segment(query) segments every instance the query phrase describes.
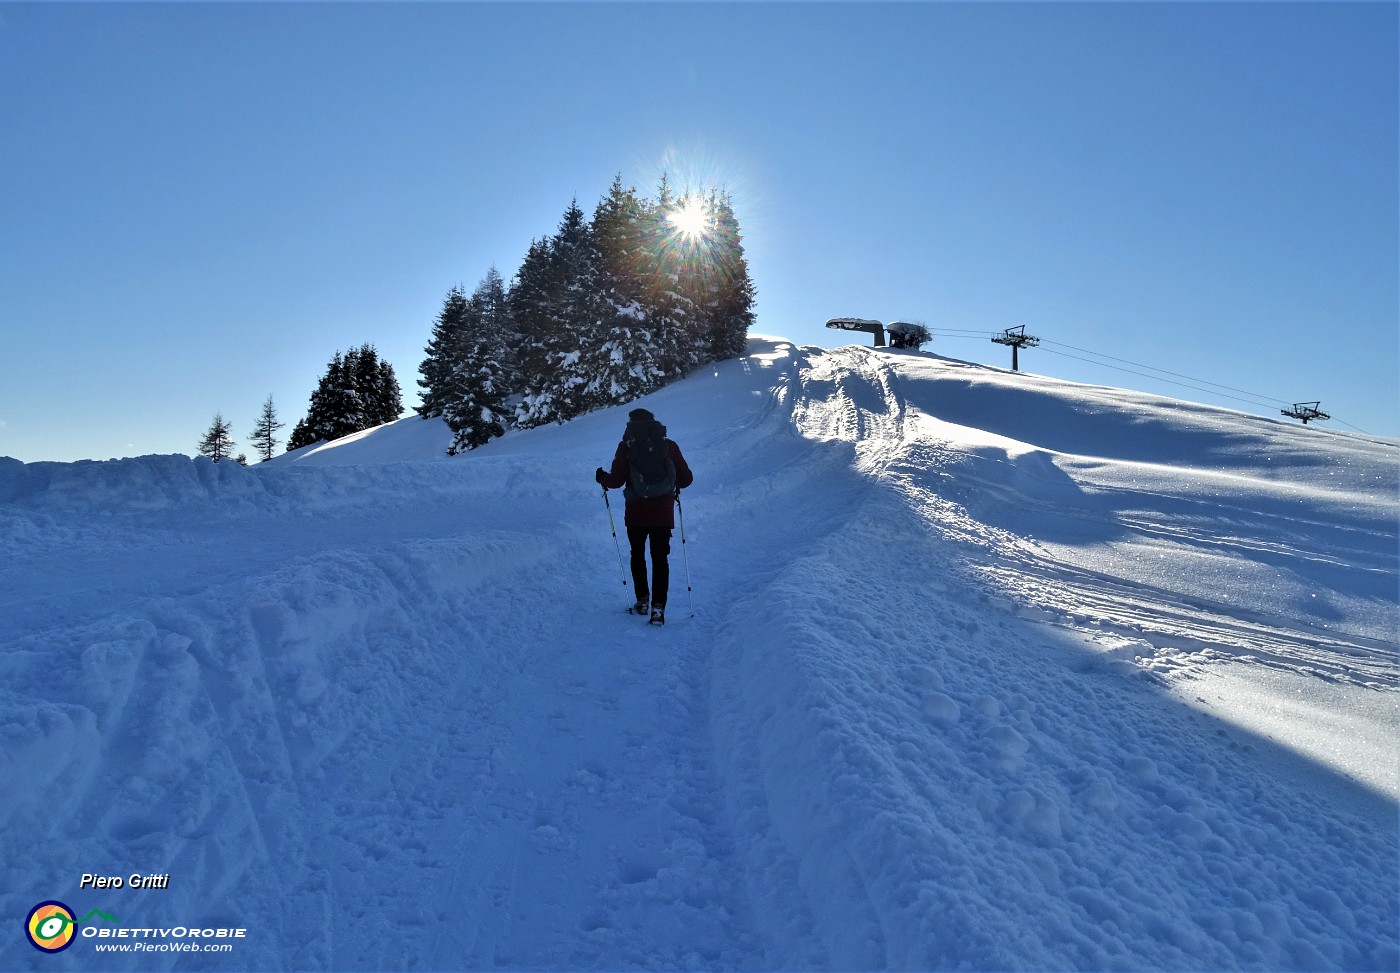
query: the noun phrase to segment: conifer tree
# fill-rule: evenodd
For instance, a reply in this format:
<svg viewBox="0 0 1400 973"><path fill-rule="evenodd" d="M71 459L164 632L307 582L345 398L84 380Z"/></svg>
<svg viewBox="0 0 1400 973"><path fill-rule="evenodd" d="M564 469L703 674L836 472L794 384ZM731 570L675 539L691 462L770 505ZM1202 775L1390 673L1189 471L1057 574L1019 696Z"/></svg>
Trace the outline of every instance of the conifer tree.
<svg viewBox="0 0 1400 973"><path fill-rule="evenodd" d="M633 188L624 189L619 175L596 208L593 225L600 261L599 283L608 307L598 357L605 370L606 390L603 405L630 401L659 388L666 376L660 351L646 308L651 262L644 244L644 205Z"/></svg>
<svg viewBox="0 0 1400 973"><path fill-rule="evenodd" d="M373 346L367 344L344 354L336 352L311 397L307 415L294 429L287 446L289 451L319 442L332 440L396 419L402 410L401 393L392 366L380 360Z"/></svg>
<svg viewBox="0 0 1400 973"><path fill-rule="evenodd" d="M339 429L345 425L344 416L348 406L344 400L345 370L342 355L338 350L328 365L326 371L311 394L307 415L296 424L287 444L288 451L336 438Z"/></svg>
<svg viewBox="0 0 1400 973"><path fill-rule="evenodd" d="M402 390L391 363L381 358L376 371L375 392L375 415L379 425L395 421L403 414Z"/></svg>
<svg viewBox="0 0 1400 973"><path fill-rule="evenodd" d="M290 452L316 443L320 441L312 430L309 414L296 423L286 445L286 451Z"/></svg>
<svg viewBox="0 0 1400 973"><path fill-rule="evenodd" d="M556 386L556 421L564 421L611 403L609 388L610 353L606 347L606 332L613 307L607 298L602 258L593 229L575 200L566 213L554 243L563 289L557 313L560 321L559 334L564 337L564 346L557 350L554 360Z"/></svg>
<svg viewBox="0 0 1400 973"><path fill-rule="evenodd" d="M273 401L273 396L269 395L263 405L250 439L263 463L273 458L273 453L278 442L275 436L276 431L286 425L277 420L277 416Z"/></svg>
<svg viewBox="0 0 1400 973"><path fill-rule="evenodd" d="M668 176L663 175L656 198L643 210L644 263L647 286L643 302L652 337L651 344L654 354L667 382L683 377L699 362L694 349L699 317L685 279L694 268L693 260L698 244L688 240L671 217L688 201L675 197L670 188Z"/></svg>
<svg viewBox="0 0 1400 973"><path fill-rule="evenodd" d="M543 260L536 251L531 276L518 278L519 299L511 301L526 344L522 350L524 395L516 421L524 427L565 421L596 407L591 402L597 387L591 353L597 350L608 307L600 283L600 259L592 231L575 199L567 210L556 233L543 250Z"/></svg>
<svg viewBox="0 0 1400 973"><path fill-rule="evenodd" d="M373 379L378 364L376 356L365 353L371 350L367 344L358 348L353 348L346 353L344 361L344 394L347 404L342 418L344 423L355 431L375 425L371 420L373 409L370 396Z"/></svg>
<svg viewBox="0 0 1400 973"><path fill-rule="evenodd" d="M503 395L508 396L518 388L518 369L513 350L518 343L518 333L512 316L506 283L496 267L492 266L478 286L472 298L478 307L483 329L499 344L500 383Z"/></svg>
<svg viewBox="0 0 1400 973"><path fill-rule="evenodd" d="M541 411L548 384L549 355L554 343L552 332L555 323L552 309L554 302L553 261L548 240L534 240L531 244L508 292L510 315L516 331L514 354L518 377L515 388L521 393L521 400L516 409L515 423L523 428L536 423L530 421L533 414Z"/></svg>
<svg viewBox="0 0 1400 973"><path fill-rule="evenodd" d="M733 210L731 198L724 194L713 199L714 214L713 249L715 291L709 314L706 342L707 360L715 361L738 357L743 354L747 344L747 335L753 324L755 293L744 252L739 224Z"/></svg>
<svg viewBox="0 0 1400 973"><path fill-rule="evenodd" d="M199 445L199 453L210 458L217 463L230 456L234 443L231 431L231 424L224 420L221 413L216 413L210 428Z"/></svg>
<svg viewBox="0 0 1400 973"><path fill-rule="evenodd" d="M329 365L320 395L321 406L320 439L330 441L359 429L361 405L355 390L354 377L357 354L352 350L343 356L338 350Z"/></svg>
<svg viewBox="0 0 1400 973"><path fill-rule="evenodd" d="M422 390L421 402L416 411L423 417L441 416L445 407L449 382L454 370L469 301L461 285L455 285L450 290L434 323L431 339L425 351L426 357L418 369L422 377L417 383Z"/></svg>
<svg viewBox="0 0 1400 973"><path fill-rule="evenodd" d="M931 341L932 337L926 326L921 323L914 322L894 321L886 329L889 336L890 347L896 349L921 349L923 345Z"/></svg>
<svg viewBox="0 0 1400 973"><path fill-rule="evenodd" d="M351 391L357 411L350 415L358 429L369 428L396 420L402 412L401 392L395 375L389 363L379 358L377 350L372 344L365 344L347 354L346 367Z"/></svg>
<svg viewBox="0 0 1400 973"><path fill-rule="evenodd" d="M466 308L452 374L448 382L443 416L454 432L454 439L448 453L454 454L475 448L504 433L505 399L509 392L507 383L508 369L505 364L504 306L505 296L502 280L493 268L475 291Z"/></svg>
<svg viewBox="0 0 1400 973"><path fill-rule="evenodd" d="M646 293L643 213L643 204L634 188L624 188L619 174L595 209L593 227L603 269L602 281L607 298L618 308L631 311L639 318L642 312L641 297Z"/></svg>

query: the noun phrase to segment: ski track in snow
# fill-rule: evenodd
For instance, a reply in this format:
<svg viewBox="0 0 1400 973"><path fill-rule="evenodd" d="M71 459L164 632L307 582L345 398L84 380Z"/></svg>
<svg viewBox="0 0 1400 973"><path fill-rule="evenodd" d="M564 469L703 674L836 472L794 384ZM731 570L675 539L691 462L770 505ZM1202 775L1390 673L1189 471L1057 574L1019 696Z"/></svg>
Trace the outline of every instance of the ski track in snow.
<svg viewBox="0 0 1400 973"><path fill-rule="evenodd" d="M648 397L698 473L685 505L687 544L674 543L669 626L657 630L622 612L630 597L589 471L611 455L626 408L508 437L462 459L405 462L445 448L447 433L414 419L255 471L173 457L95 464L0 465L0 775L9 797L0 806L0 911L19 918L45 897L114 912L125 926L177 923L248 927L233 955L113 957L111 969L1396 969L1397 919L1395 553L1397 446L916 355L804 348L756 338L748 355ZM14 921L0 933L0 967L91 970L83 944L53 958L30 949ZM79 874L171 873L163 893L78 891ZM1343 715L1372 746L1333 753Z"/></svg>

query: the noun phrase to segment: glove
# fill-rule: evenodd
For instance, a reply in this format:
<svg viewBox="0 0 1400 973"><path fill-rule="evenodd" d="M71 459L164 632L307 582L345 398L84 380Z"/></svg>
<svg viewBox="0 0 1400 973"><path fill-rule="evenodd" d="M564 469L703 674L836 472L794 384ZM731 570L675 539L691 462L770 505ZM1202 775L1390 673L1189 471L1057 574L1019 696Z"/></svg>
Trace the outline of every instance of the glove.
<svg viewBox="0 0 1400 973"><path fill-rule="evenodd" d="M606 472L602 467L598 467L595 473L595 482L602 484L606 476Z"/></svg>

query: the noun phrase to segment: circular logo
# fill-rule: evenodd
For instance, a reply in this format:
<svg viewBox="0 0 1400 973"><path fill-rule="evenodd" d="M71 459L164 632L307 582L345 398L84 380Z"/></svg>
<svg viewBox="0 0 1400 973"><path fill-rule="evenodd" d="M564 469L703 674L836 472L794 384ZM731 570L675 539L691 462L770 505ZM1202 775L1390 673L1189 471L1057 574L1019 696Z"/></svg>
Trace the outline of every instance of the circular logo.
<svg viewBox="0 0 1400 973"><path fill-rule="evenodd" d="M28 939L34 947L44 952L53 953L60 951L71 945L75 934L75 923L74 916L70 908L61 902L51 900L36 905L28 915L25 926Z"/></svg>

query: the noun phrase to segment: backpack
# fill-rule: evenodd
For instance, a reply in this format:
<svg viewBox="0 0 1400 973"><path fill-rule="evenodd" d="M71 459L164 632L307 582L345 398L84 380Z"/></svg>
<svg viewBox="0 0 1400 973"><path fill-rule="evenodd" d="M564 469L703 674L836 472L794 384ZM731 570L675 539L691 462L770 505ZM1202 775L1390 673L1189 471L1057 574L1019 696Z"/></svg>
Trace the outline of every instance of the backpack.
<svg viewBox="0 0 1400 973"><path fill-rule="evenodd" d="M675 494L676 473L675 466L669 455L669 442L666 437L666 427L653 418L629 421L623 439L630 470L629 479L623 495L628 500L666 496Z"/></svg>

